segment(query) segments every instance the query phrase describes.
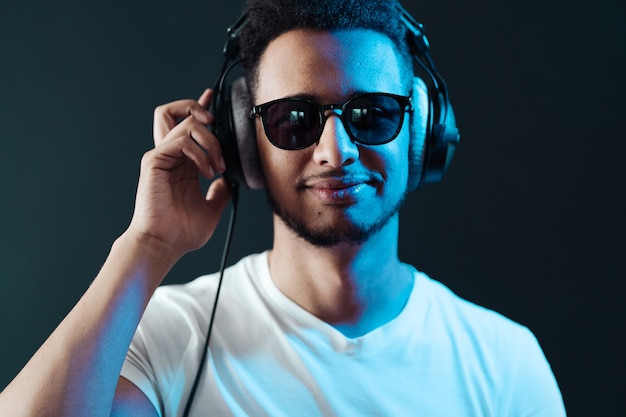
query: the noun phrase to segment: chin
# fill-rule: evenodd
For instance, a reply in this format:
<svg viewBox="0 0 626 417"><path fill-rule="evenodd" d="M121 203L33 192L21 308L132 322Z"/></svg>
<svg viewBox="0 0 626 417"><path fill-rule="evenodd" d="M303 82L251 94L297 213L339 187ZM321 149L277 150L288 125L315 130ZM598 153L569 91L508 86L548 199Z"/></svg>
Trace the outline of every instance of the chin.
<svg viewBox="0 0 626 417"><path fill-rule="evenodd" d="M271 193L267 191L267 200L272 210L285 225L299 237L311 245L318 247L332 247L341 244L346 244L356 246L364 244L379 233L388 224L391 219L395 217L404 202L404 196L394 205L388 210L383 212L378 218L368 222L356 222L351 220L345 215L339 216L325 225L312 225L305 221L305 217L301 212L293 213L278 203Z"/></svg>

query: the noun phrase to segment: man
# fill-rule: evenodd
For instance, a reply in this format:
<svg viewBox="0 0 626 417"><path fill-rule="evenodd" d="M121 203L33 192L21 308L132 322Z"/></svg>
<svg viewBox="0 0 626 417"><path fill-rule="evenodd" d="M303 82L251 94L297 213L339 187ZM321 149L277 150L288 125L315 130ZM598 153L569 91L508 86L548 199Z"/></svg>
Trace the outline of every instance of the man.
<svg viewBox="0 0 626 417"><path fill-rule="evenodd" d="M560 416L565 414L556 382L534 337L528 330L495 313L462 300L397 257L398 211L411 184L421 181L422 170L411 162L410 151L422 155L425 144L427 98L422 84L414 81L405 27L395 1L328 1L305 4L283 0L259 0L249 4L246 24L241 30L241 55L252 100L251 112L263 181L274 212L274 241L272 250L245 258L226 271L207 353L204 347L218 284L216 275L202 277L186 285L157 288L169 269L186 253L206 244L231 194L224 179L214 180L205 196L199 193L198 174L211 178L226 169L221 146L210 128L215 118L207 110L215 92L207 89L198 100L181 100L159 107L155 113L155 148L144 155L133 218L129 227L114 244L104 266L87 293L0 397L0 415L109 416L160 416L204 415L331 416L378 415L401 416Z"/></svg>

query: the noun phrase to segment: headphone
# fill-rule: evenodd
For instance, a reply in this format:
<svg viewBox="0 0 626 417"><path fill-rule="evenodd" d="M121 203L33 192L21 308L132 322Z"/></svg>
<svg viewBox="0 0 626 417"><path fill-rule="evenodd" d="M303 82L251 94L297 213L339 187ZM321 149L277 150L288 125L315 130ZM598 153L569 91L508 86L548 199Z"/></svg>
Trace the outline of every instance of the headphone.
<svg viewBox="0 0 626 417"><path fill-rule="evenodd" d="M445 82L436 70L430 55L430 45L425 33L423 25L415 20L401 5L401 18L407 29L407 42L414 60L425 76L426 83L418 76L414 76L412 100L417 109L410 118L409 176L407 190L412 191L424 185L440 182L449 165L460 137ZM238 35L247 23L247 17L244 13L235 24L227 29L227 39L223 49L225 60L214 89L212 108L215 119L213 130L221 145L227 169L224 176L229 183L234 186L242 183L251 189L263 189L265 184L256 142L256 131L251 112L253 104L250 92L244 77L238 77L231 82L227 81L229 73L239 64ZM427 103L423 104L424 89L426 89ZM426 123L425 136L422 121Z"/></svg>

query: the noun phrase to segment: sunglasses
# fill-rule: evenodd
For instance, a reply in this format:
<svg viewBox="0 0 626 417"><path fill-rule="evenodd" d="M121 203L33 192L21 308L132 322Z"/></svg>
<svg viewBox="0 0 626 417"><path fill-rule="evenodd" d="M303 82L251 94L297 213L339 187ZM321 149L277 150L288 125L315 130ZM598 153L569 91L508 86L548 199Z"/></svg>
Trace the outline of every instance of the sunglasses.
<svg viewBox="0 0 626 417"><path fill-rule="evenodd" d="M384 93L367 93L354 97L342 104L334 104L320 105L310 100L298 98L285 98L272 101L252 107L252 116L260 116L265 133L269 140L274 146L286 150L296 150L306 148L318 142L321 136L326 121L330 115L336 115L340 118L347 133L353 142L357 142L365 145L379 145L387 143L395 139L401 130L406 110L412 111L410 97ZM341 110L341 114L333 113L327 114L327 110Z"/></svg>

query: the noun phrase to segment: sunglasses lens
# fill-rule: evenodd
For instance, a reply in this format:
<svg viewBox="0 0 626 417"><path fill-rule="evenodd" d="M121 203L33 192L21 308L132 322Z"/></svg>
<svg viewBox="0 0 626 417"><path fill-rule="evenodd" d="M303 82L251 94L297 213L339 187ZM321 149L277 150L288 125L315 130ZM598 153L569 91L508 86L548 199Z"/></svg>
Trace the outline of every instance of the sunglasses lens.
<svg viewBox="0 0 626 417"><path fill-rule="evenodd" d="M321 112L340 108L338 104L321 106L309 101L295 98L293 99L282 99L255 107L254 111L261 116L267 136L271 143L280 148L287 150L294 150L301 149L311 146L319 140L324 119L329 116L322 116ZM377 145L386 143L394 139L400 131L404 117L405 109L409 102L407 97L397 96L381 93L369 93L357 97L344 104L340 116L344 126L352 140L367 145Z"/></svg>
<svg viewBox="0 0 626 417"><path fill-rule="evenodd" d="M279 148L292 150L304 148L309 146L316 142L320 124L318 109L314 104L305 101L295 100L287 100L274 103L267 107L265 124L266 126L266 132L270 141Z"/></svg>
<svg viewBox="0 0 626 417"><path fill-rule="evenodd" d="M357 98L349 103L344 110L343 118L346 126L351 136L361 143L371 145L382 144L390 141L396 137L401 127L404 115L404 109L397 99L389 96L383 95L368 94Z"/></svg>

